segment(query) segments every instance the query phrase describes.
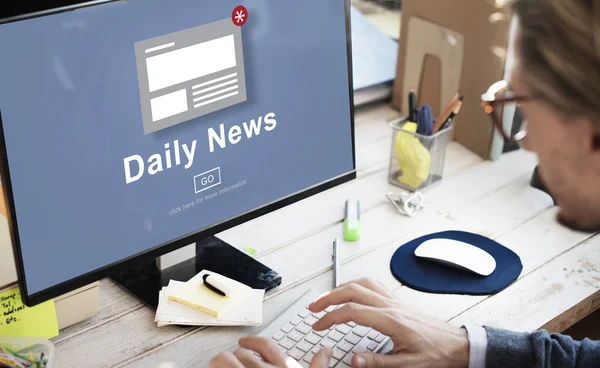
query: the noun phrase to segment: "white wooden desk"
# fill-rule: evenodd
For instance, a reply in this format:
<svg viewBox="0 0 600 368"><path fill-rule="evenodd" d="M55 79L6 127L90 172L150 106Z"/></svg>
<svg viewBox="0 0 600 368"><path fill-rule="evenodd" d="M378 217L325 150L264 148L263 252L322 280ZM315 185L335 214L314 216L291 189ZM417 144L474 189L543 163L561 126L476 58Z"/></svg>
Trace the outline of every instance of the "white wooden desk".
<svg viewBox="0 0 600 368"><path fill-rule="evenodd" d="M467 321L524 331L543 327L558 333L600 307L600 237L566 230L554 221L556 211L549 196L528 186L536 161L535 155L521 151L507 154L498 162L484 161L454 142L448 147L444 183L424 193L428 206L415 218L399 215L384 197L385 192L398 190L387 184L387 167L392 134L387 123L398 114L386 105L358 110L356 116L356 136L358 179L227 231L218 236L240 249L249 244L258 250L257 258L282 274L283 284L265 297L264 324L268 323L309 287L323 291L330 290L332 271L330 245L333 238L341 235L344 202L348 197L361 200L361 242L342 244L342 279L349 280L366 276L378 279L404 301L431 315L458 325ZM101 311L98 316L62 331L54 340L57 350L57 367L156 367L162 362L175 362L177 367L204 367L219 351L236 349L238 337L257 332L256 328L233 327L225 328L155 327L153 312L108 280L103 280L100 285ZM519 280L503 291L491 297L425 294L402 286L389 272L389 261L397 247L418 236L446 229L455 229L475 232L494 238L521 256L524 268Z"/></svg>

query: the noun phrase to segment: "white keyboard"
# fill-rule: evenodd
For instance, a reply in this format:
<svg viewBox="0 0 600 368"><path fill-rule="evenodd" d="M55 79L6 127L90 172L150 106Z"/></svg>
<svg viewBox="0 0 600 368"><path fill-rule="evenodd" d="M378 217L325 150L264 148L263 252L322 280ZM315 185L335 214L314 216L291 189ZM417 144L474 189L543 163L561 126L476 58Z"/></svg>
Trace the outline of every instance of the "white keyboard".
<svg viewBox="0 0 600 368"><path fill-rule="evenodd" d="M326 314L335 310L337 306L331 306L321 313L311 313L306 307L316 299L319 294L307 292L295 302L263 330L259 334L259 336L271 338L285 354L294 359L304 367L308 367L313 357L322 346L332 347L333 354L328 367L351 367L351 362L355 353L368 352L383 353L383 349L390 338L371 328L357 325L353 322L334 326L324 331L314 331L311 326Z"/></svg>

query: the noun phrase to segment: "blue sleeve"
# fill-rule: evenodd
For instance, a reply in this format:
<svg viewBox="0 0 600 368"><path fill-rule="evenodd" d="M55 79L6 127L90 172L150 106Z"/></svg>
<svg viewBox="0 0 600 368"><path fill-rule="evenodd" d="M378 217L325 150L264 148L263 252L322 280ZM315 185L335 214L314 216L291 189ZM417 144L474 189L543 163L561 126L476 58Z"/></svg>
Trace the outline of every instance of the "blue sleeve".
<svg viewBox="0 0 600 368"><path fill-rule="evenodd" d="M588 339L577 341L568 336L559 334L551 334L544 330L537 331L532 333L514 332L485 326L487 337L486 368L505 367L515 368L528 367L541 368L564 367L586 368L593 367L600 367L600 341L595 341Z"/></svg>

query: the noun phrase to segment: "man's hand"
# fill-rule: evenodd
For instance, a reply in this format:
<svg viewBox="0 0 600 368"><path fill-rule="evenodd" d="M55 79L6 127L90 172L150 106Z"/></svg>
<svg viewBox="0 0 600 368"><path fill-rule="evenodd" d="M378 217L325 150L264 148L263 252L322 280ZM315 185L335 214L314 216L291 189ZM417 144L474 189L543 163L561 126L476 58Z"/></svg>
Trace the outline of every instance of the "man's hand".
<svg viewBox="0 0 600 368"><path fill-rule="evenodd" d="M220 354L213 359L210 363L211 368L283 368L301 368L300 364L293 359L282 353L272 340L259 337L246 337L239 340L240 349L232 353L225 352ZM322 348L314 357L309 368L327 368L332 354L332 350L328 348ZM260 354L264 362L260 361L250 350Z"/></svg>
<svg viewBox="0 0 600 368"><path fill-rule="evenodd" d="M313 329L319 331L326 330L331 326L351 321L361 325L370 327L390 337L394 345L393 355L381 355L369 353L355 355L352 361L352 366L361 368L370 367L432 367L467 368L469 359L469 345L466 331L460 328L451 326L442 321L438 321L411 310L398 301L377 282L366 279L362 279L342 285L333 291L322 296L308 307L311 312L318 313L332 305L343 305L323 317L313 325Z"/></svg>

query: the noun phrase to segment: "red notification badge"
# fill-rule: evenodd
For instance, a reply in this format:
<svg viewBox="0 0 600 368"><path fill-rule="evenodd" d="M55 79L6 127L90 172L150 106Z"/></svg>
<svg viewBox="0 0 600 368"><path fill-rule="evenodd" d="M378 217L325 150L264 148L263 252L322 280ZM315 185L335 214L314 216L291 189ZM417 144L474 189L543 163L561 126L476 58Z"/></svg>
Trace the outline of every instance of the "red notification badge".
<svg viewBox="0 0 600 368"><path fill-rule="evenodd" d="M237 26L241 26L245 24L247 20L248 16L248 14L247 9L243 6L236 6L232 13L232 19L233 23Z"/></svg>

